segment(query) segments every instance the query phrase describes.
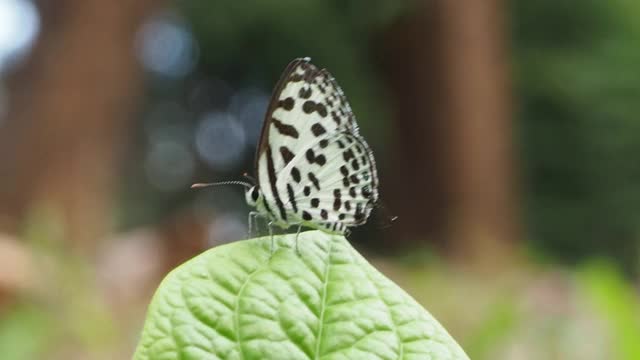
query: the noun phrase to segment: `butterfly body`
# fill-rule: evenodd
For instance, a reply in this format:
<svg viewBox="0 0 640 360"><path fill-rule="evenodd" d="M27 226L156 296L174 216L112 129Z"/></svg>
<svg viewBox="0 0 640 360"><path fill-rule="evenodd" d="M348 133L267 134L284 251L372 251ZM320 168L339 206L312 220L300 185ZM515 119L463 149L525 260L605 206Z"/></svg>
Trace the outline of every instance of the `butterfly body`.
<svg viewBox="0 0 640 360"><path fill-rule="evenodd" d="M313 65L308 58L293 60L285 70L275 89L266 115L256 156L256 170L257 184L246 191L247 202L274 225L284 228L299 225L340 234L345 233L348 228L364 224L378 198L378 182L375 161L367 144L361 136L352 111L341 89L329 72Z"/></svg>

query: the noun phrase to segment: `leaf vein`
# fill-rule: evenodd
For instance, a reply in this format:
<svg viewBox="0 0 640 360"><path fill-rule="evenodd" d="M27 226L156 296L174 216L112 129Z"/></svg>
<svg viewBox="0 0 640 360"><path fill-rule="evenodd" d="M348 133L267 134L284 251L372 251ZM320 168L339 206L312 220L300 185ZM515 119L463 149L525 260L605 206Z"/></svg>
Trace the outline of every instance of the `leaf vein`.
<svg viewBox="0 0 640 360"><path fill-rule="evenodd" d="M316 342L315 353L315 360L319 359L320 354L320 347L322 339L323 330L324 324L323 325L324 320L325 310L327 298L327 291L330 273L331 263L331 255L333 244L333 238L331 238L327 252L327 256L326 267L323 282L323 290L321 302L320 315L318 320L319 324L319 328Z"/></svg>

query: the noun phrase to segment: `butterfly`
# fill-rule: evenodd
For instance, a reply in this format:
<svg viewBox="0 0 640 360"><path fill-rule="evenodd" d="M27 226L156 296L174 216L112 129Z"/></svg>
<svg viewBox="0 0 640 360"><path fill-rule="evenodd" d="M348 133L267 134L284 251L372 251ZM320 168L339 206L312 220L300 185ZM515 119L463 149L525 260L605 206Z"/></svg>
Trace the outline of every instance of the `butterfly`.
<svg viewBox="0 0 640 360"><path fill-rule="evenodd" d="M332 75L325 69L321 69L311 63L309 58L298 58L289 63L275 87L266 113L256 153L255 165L256 185L247 184L246 201L256 209L249 215L266 217L270 223L284 229L294 226L312 228L335 234L346 234L349 228L365 224L378 198L378 180L375 160L368 145L361 135L352 110L342 90ZM199 187L208 184L195 184Z"/></svg>

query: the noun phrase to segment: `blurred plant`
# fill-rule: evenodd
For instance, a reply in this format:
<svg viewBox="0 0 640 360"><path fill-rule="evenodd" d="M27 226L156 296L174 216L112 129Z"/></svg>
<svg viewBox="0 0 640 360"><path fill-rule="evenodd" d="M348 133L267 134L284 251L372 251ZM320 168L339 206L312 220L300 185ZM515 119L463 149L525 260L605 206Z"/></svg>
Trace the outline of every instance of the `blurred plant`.
<svg viewBox="0 0 640 360"><path fill-rule="evenodd" d="M78 357L97 359L112 359L116 351L122 351L119 346L124 340L116 329L112 313L108 308L103 294L99 291L93 271L93 267L82 254L74 252L63 240L63 230L54 214L44 211L37 211L27 222L23 236L33 257L33 264L37 268L33 271L35 278L27 291L15 296L14 302L5 312L0 314L0 346L3 350L3 357L9 359L31 359L35 358L62 359Z"/></svg>
<svg viewBox="0 0 640 360"><path fill-rule="evenodd" d="M640 171L636 157L640 152L640 124L637 120L640 76L636 68L640 58L640 49L635 45L640 37L640 29L637 25L640 8L636 2L620 0L604 2L592 0L566 3L544 0L540 1L517 1L513 3L513 42L515 53L516 88L519 101L520 135L523 145L525 190L531 236L545 249L561 258L575 261L589 255L607 255L620 261L627 271L634 270L638 257L638 214L640 210Z"/></svg>
<svg viewBox="0 0 640 360"><path fill-rule="evenodd" d="M476 359L486 359L491 357L491 353L498 344L502 343L509 339L509 335L513 332L517 325L521 324L522 319L519 318L515 302L511 299L497 299L497 301L489 306L479 327L474 329L473 333L466 342L467 348L471 358Z"/></svg>
<svg viewBox="0 0 640 360"><path fill-rule="evenodd" d="M605 325L609 328L607 332L611 334L612 347L616 359L625 359L629 360L640 359L640 343L638 339L640 332L640 302L638 298L638 291L626 281L622 275L610 261L598 261L585 266L577 275L578 283L586 297L600 316L604 317Z"/></svg>
<svg viewBox="0 0 640 360"><path fill-rule="evenodd" d="M2 347L3 357L7 359L18 360L25 360L38 358L45 353L50 337L56 326L50 315L34 304L30 304L26 301L11 306L0 313L0 349Z"/></svg>
<svg viewBox="0 0 640 360"><path fill-rule="evenodd" d="M409 0L395 1L292 1L264 2L252 0L225 2L196 0L178 3L149 20L139 33L137 50L148 75L150 96L135 130L135 147L126 159L120 202L116 215L119 228L132 228L139 225L159 222L197 196L196 203L206 195L189 192L189 182L237 178L244 172L253 173L253 155L271 91L279 75L288 62L296 57L309 56L320 66L330 69L346 92L368 140L375 146L387 140L388 130L385 120L389 103L370 100L382 98L375 93L382 91L370 53L372 35L399 17L408 8ZM205 200L221 215L235 215L231 209L245 217L246 209L241 191L231 188L221 188ZM387 152L380 152L378 157L383 163ZM211 198L215 198L225 206L212 203ZM178 66L185 61L189 67Z"/></svg>

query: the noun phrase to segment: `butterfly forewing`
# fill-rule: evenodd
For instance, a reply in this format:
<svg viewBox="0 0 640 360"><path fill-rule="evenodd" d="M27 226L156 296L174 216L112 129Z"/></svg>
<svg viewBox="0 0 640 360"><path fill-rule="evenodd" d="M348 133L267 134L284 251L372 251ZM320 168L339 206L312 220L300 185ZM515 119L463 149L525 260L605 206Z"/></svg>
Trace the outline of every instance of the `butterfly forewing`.
<svg viewBox="0 0 640 360"><path fill-rule="evenodd" d="M365 222L378 196L375 162L367 144L360 136L352 111L341 89L329 72L310 64L308 59L298 59L290 63L276 86L266 117L258 150L256 167L258 180L270 215L281 225L304 224L309 226L342 232L349 226L356 226Z"/></svg>

